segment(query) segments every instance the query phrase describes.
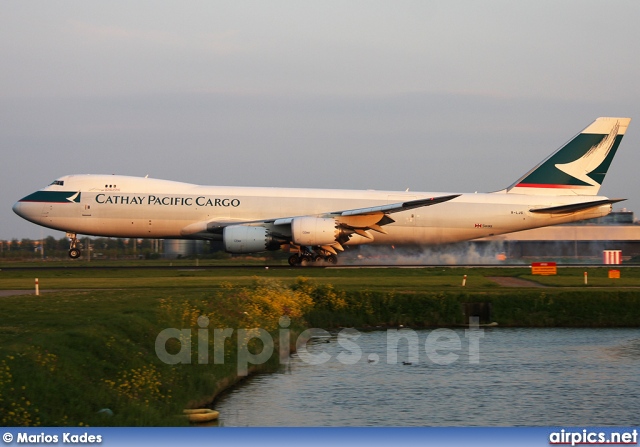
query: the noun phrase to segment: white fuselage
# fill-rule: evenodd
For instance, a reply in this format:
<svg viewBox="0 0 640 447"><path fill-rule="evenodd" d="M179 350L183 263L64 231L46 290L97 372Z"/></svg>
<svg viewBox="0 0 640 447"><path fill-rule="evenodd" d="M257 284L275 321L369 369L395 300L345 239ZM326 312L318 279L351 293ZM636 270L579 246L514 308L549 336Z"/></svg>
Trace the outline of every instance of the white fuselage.
<svg viewBox="0 0 640 447"><path fill-rule="evenodd" d="M43 226L72 233L111 237L217 239L221 236L205 232L207 222L239 223L289 217L316 215L445 195L447 193L308 189L248 187L203 186L163 180L112 175L73 175L66 177L13 205L15 212L26 219ZM595 196L561 195L532 195L499 192L464 194L447 202L392 214L394 222L384 226L387 234L375 233L373 240L356 235L347 243L418 244L437 244L454 242L602 216L612 211L609 204L582 211L564 214L530 213L531 209L557 206L607 198Z"/></svg>

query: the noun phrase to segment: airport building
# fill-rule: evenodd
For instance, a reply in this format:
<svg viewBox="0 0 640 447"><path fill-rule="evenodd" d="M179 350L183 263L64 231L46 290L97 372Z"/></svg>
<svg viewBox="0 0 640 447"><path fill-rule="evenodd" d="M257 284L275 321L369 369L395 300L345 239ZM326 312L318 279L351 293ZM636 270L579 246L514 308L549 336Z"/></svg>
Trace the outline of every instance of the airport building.
<svg viewBox="0 0 640 447"><path fill-rule="evenodd" d="M188 240L168 239L163 241L164 257L170 259L181 257L189 257L203 254L205 251L205 245L203 240Z"/></svg>

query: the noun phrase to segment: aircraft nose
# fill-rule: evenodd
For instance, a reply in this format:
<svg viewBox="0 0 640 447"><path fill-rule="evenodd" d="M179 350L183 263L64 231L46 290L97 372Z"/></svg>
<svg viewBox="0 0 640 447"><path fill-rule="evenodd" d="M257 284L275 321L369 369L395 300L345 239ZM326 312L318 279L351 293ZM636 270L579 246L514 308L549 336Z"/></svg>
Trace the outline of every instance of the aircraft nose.
<svg viewBox="0 0 640 447"><path fill-rule="evenodd" d="M34 217L38 214L40 210L42 205L32 201L28 200L29 196L28 196L16 202L11 209L19 216L27 220L32 221Z"/></svg>
<svg viewBox="0 0 640 447"><path fill-rule="evenodd" d="M12 208L15 213L22 218L31 222L37 223L42 209L42 203L32 202L28 200L22 199L15 203Z"/></svg>
<svg viewBox="0 0 640 447"><path fill-rule="evenodd" d="M13 205L12 209L14 213L23 218L25 217L24 215L23 208L23 204L20 200Z"/></svg>

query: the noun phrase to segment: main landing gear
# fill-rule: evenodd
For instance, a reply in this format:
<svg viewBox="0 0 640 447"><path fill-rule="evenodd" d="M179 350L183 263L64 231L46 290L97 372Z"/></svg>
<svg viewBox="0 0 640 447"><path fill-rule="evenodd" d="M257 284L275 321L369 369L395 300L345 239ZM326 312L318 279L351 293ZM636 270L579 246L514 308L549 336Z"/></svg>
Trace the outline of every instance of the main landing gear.
<svg viewBox="0 0 640 447"><path fill-rule="evenodd" d="M323 261L327 263L335 265L338 260L336 254L328 254L324 256L318 254L307 250L290 256L288 260L289 265L293 266L297 266L306 265L310 263L316 262Z"/></svg>
<svg viewBox="0 0 640 447"><path fill-rule="evenodd" d="M78 241L76 233L67 233L67 236L70 240L70 248L68 252L68 254L71 259L75 259L79 258L82 254L81 250L78 247Z"/></svg>

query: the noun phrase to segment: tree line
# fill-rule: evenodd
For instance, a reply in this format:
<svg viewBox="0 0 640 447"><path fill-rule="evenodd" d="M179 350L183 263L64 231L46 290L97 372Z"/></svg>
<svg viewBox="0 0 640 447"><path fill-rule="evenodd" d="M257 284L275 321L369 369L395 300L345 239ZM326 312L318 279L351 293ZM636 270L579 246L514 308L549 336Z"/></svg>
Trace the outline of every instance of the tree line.
<svg viewBox="0 0 640 447"><path fill-rule="evenodd" d="M83 251L90 250L93 258L135 257L139 256L152 257L161 249L162 244L156 240L150 239L114 238L98 237L100 238L82 238L78 240L82 245ZM51 235L43 239L34 240L29 238L5 240L0 240L0 258L66 258L70 246L69 239L65 237L57 239Z"/></svg>

